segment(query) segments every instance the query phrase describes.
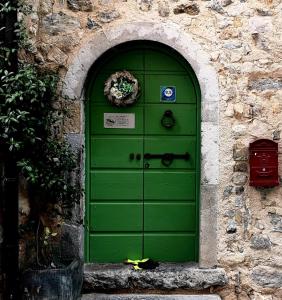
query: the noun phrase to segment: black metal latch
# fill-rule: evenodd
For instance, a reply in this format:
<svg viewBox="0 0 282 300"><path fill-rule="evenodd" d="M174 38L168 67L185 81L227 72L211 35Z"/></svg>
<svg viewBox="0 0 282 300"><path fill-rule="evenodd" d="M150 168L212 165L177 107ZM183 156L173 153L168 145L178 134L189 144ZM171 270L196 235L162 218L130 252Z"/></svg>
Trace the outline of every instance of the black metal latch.
<svg viewBox="0 0 282 300"><path fill-rule="evenodd" d="M163 153L165 154L155 154L145 153L144 155L144 159L148 160L151 159L161 159L162 164L167 167L171 165L174 159L181 159L188 160L190 156L188 152L186 152L185 154Z"/></svg>

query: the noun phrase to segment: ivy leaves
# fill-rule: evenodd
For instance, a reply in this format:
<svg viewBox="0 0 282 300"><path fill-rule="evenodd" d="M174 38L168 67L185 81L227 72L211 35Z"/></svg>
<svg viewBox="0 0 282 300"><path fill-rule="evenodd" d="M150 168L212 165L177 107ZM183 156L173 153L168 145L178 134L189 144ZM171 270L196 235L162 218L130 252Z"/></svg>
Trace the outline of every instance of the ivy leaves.
<svg viewBox="0 0 282 300"><path fill-rule="evenodd" d="M63 138L56 134L56 126L60 122L58 118L64 115L59 106L55 105L57 84L58 80L55 74L44 73L35 65L31 65L24 62L18 63L17 68L12 68L12 58L17 52L17 47L23 47L28 44L27 35L22 22L13 24L14 39L16 43L9 41L0 42L0 140L1 150L10 154L15 160L21 174L26 178L33 195L41 195L42 201L63 202L73 203L77 198L78 188L70 184L70 175L75 166L75 158L70 148ZM24 6L20 5L18 1L6 1L0 4L0 20L3 21L11 12L20 11L24 13ZM5 22L0 26L0 37L6 31Z"/></svg>

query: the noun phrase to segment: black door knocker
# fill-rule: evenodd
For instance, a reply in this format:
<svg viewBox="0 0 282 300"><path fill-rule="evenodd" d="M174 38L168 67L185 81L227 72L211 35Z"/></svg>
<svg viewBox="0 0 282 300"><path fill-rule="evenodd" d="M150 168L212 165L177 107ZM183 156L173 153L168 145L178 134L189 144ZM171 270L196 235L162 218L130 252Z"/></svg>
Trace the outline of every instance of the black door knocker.
<svg viewBox="0 0 282 300"><path fill-rule="evenodd" d="M163 115L162 119L161 120L161 125L166 128L169 129L173 127L174 126L175 126L176 121L173 115L173 112L170 110L166 110Z"/></svg>

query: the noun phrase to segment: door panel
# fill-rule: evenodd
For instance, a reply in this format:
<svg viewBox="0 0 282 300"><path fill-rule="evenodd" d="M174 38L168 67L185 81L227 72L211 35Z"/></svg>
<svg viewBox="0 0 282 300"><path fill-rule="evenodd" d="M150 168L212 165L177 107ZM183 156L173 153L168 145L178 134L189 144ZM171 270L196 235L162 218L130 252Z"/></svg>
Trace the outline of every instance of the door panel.
<svg viewBox="0 0 282 300"><path fill-rule="evenodd" d="M151 50L147 49L143 52L145 52L144 59L144 69L146 70L161 71L166 71L170 72L174 71L181 72L186 72L185 68L183 66L180 62L176 61L174 57L173 57L167 53L156 52L155 50Z"/></svg>
<svg viewBox="0 0 282 300"><path fill-rule="evenodd" d="M142 151L143 147L143 137L138 137L114 136L100 137L96 136L91 139L91 168L119 168L123 169L128 168L142 168L143 164L142 159L143 155ZM131 159L130 156L131 153L136 153L141 154L141 160Z"/></svg>
<svg viewBox="0 0 282 300"><path fill-rule="evenodd" d="M154 135L156 134L161 135L196 135L196 106L192 104L193 105L186 105L164 104L156 104L154 105L146 105L145 110L145 134ZM161 120L167 110L172 111L175 121L175 125L171 128L168 129L162 126Z"/></svg>
<svg viewBox="0 0 282 300"><path fill-rule="evenodd" d="M90 178L91 182L90 187L90 201L100 200L143 200L143 171L114 170L105 170L101 171L97 171L91 172Z"/></svg>
<svg viewBox="0 0 282 300"><path fill-rule="evenodd" d="M167 171L145 170L144 175L144 185L146 188L144 191L144 200L157 200L162 199L162 201L183 200L191 201L195 200L196 195L195 190L196 185L195 172L180 171L170 170Z"/></svg>
<svg viewBox="0 0 282 300"><path fill-rule="evenodd" d="M155 260L160 261L174 262L195 261L195 236L192 234L179 234L165 233L161 234L145 233L144 236L144 257L149 257Z"/></svg>
<svg viewBox="0 0 282 300"><path fill-rule="evenodd" d="M128 232L135 231L143 231L143 205L140 201L140 203L95 203L90 205L90 230L95 231L124 231ZM107 220L107 222L104 221Z"/></svg>
<svg viewBox="0 0 282 300"><path fill-rule="evenodd" d="M111 106L107 106L93 105L90 106L92 111L91 128L91 134L116 135L120 134L125 135L143 134L143 107L137 107L124 109L120 108L115 108ZM123 128L120 129L116 128L104 128L104 123L105 113L124 114L129 114L135 118L135 128L129 128L131 129Z"/></svg>
<svg viewBox="0 0 282 300"><path fill-rule="evenodd" d="M188 231L192 232L195 231L196 222L195 217L195 204L191 203L161 203L151 203L146 201L144 204L144 230L147 231L184 231Z"/></svg>
<svg viewBox="0 0 282 300"><path fill-rule="evenodd" d="M90 261L101 262L107 262L111 263L120 262L124 261L127 258L136 259L140 259L143 254L143 233L129 234L114 234L110 233L106 234L100 234L96 233L90 235L89 246L92 250L89 257Z"/></svg>
<svg viewBox="0 0 282 300"><path fill-rule="evenodd" d="M135 50L129 49L128 51L124 52L122 56L120 55L113 56L113 57L104 63L103 68L105 70L109 70L107 69L120 71L121 70L125 70L125 69L130 71L137 70L143 70L143 50Z"/></svg>
<svg viewBox="0 0 282 300"><path fill-rule="evenodd" d="M109 77L109 76L117 70L111 69L113 70L104 71L98 74L93 83L93 89L95 92L90 94L89 100L91 103L100 104L108 104L109 108L111 106L105 98L104 93L104 86L105 82ZM144 74L139 71L133 71L132 74L137 78L141 88L144 87ZM144 93L140 92L140 96L138 99L138 103L142 103L144 99Z"/></svg>
<svg viewBox="0 0 282 300"><path fill-rule="evenodd" d="M148 163L150 169L155 168L167 169L168 168L191 169L195 168L195 163L196 159L195 154L196 147L195 143L196 141L194 137L185 137L163 136L158 136L154 137L144 137L144 154L156 154L173 153L179 155L183 155L188 152L189 156L188 160L182 158L178 159L174 159L169 167L165 166L160 158L150 159L144 159L146 163Z"/></svg>
<svg viewBox="0 0 282 300"><path fill-rule="evenodd" d="M189 76L181 74L182 75L174 74L148 74L145 79L145 103L161 103L161 95L160 86L174 86L176 89L176 100L175 104L188 103L196 103L196 94L194 89L193 84L190 79Z"/></svg>

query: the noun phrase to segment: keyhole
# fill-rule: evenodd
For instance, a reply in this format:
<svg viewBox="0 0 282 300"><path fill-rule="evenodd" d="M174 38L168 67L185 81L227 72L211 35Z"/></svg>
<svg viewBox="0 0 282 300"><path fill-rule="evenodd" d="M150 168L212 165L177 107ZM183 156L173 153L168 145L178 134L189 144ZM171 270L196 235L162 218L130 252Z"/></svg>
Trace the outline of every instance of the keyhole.
<svg viewBox="0 0 282 300"><path fill-rule="evenodd" d="M147 168L151 167L150 166L149 163L145 163L144 167Z"/></svg>

